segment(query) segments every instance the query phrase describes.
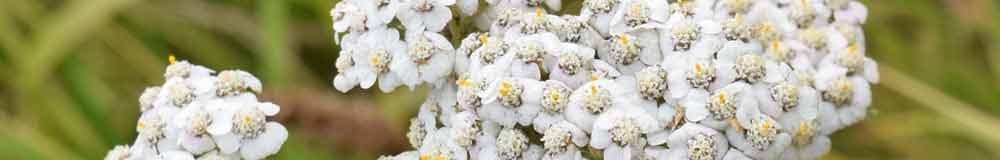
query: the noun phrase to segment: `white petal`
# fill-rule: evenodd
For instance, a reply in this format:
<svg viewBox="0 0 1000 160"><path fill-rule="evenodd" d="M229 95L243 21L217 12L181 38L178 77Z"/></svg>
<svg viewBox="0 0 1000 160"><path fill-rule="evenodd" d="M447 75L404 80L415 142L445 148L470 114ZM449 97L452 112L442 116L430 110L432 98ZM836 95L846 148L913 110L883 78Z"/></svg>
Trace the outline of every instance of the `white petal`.
<svg viewBox="0 0 1000 160"><path fill-rule="evenodd" d="M280 149L283 144L288 137L288 132L286 128L282 125L278 123L274 122L270 122L266 124L266 131L255 139L247 141L240 150L241 155L246 159L262 159L266 157L277 153Z"/></svg>
<svg viewBox="0 0 1000 160"><path fill-rule="evenodd" d="M231 134L227 134L223 135L213 136L213 138L217 144L219 148L220 152L227 154L233 153L239 149L241 144L241 138L235 135Z"/></svg>

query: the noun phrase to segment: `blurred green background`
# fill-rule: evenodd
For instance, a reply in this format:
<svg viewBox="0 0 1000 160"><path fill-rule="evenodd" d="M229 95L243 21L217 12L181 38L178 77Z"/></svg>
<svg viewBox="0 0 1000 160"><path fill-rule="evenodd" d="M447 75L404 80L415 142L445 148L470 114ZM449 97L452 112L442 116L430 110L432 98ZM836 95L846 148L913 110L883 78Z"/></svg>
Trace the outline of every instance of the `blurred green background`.
<svg viewBox="0 0 1000 160"><path fill-rule="evenodd" d="M410 148L403 138L408 118L413 117L427 87L414 92L402 91L386 94L373 90L355 91L345 94L334 91L330 85L337 48L333 42L329 11L335 2L328 0L56 0L0 0L0 148L0 159L100 159L114 145L131 143L136 134L134 128L138 115L138 98L144 87L163 83L162 74L169 54L217 69L245 69L262 78L265 84L265 99L280 104L283 110L276 119L289 126L291 136L280 153L271 159L373 159L382 154L395 154ZM883 82L874 88L875 102L866 121L835 134L833 150L825 159L1000 159L1000 57L1000 2L993 0L863 0L871 12L866 27L868 54L881 63ZM579 5L578 1L564 0L566 5Z"/></svg>

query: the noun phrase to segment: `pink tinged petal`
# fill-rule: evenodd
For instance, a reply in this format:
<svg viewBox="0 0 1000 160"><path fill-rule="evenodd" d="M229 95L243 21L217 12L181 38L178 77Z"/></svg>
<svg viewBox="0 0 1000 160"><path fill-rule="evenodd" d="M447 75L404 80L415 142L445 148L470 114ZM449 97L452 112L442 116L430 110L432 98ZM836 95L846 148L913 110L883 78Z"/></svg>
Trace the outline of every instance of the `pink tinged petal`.
<svg viewBox="0 0 1000 160"><path fill-rule="evenodd" d="M270 122L266 124L266 131L255 139L247 141L243 146L240 152L244 159L262 159L268 156L275 154L279 151L281 147L288 137L288 132L286 128L280 124L275 122Z"/></svg>
<svg viewBox="0 0 1000 160"><path fill-rule="evenodd" d="M241 144L241 138L235 135L231 134L226 134L222 135L212 136L219 148L220 152L227 154L233 153L239 149Z"/></svg>

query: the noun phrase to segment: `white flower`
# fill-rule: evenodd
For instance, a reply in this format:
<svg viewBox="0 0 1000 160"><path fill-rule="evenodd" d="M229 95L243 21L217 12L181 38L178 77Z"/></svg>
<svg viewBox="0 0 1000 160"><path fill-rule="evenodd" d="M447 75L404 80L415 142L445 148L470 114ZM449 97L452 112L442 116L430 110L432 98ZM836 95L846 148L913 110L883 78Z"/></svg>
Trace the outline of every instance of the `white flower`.
<svg viewBox="0 0 1000 160"><path fill-rule="evenodd" d="M117 146L116 146L111 150L107 153L104 159L107 160L127 160L132 159L131 156L130 150L128 145L119 145Z"/></svg>
<svg viewBox="0 0 1000 160"><path fill-rule="evenodd" d="M791 138L789 134L784 132L778 132L784 128L775 120L763 114L756 114L747 118L747 123L741 123L740 129L738 128L730 128L726 130L726 134L731 145L742 151L748 156L760 159L777 159L780 155L791 142Z"/></svg>
<svg viewBox="0 0 1000 160"><path fill-rule="evenodd" d="M407 46L406 50L402 52L396 52L395 58L398 59L392 61L390 68L397 74L400 81L411 88L422 82L435 83L451 73L453 64L453 59L454 49L448 41L448 40L439 34L431 32L410 32L413 33L406 36Z"/></svg>
<svg viewBox="0 0 1000 160"><path fill-rule="evenodd" d="M178 112L179 108L173 107L157 107L142 114L139 119L136 125L136 130L138 134L136 141L145 143L144 147L155 151L175 149L180 148L177 145L178 133L180 130L172 126L168 125L174 115ZM142 146L132 146L137 147L143 148Z"/></svg>
<svg viewBox="0 0 1000 160"><path fill-rule="evenodd" d="M795 112L807 117L816 117L820 100L820 94L810 86L785 81L770 85L758 87L759 86L754 86L753 92L755 92L758 102L760 102L759 108L761 112L773 117L780 117L784 114L790 112Z"/></svg>
<svg viewBox="0 0 1000 160"><path fill-rule="evenodd" d="M593 126L591 144L594 148L604 149L604 154L606 158L617 159L631 159L633 149L640 149L647 144L643 135L660 130L659 125L653 116L645 113L642 108L626 106L622 106L611 109L598 117Z"/></svg>
<svg viewBox="0 0 1000 160"><path fill-rule="evenodd" d="M359 7L365 13L367 18L365 22L368 28L379 28L383 27L387 24L392 21L395 16L400 4L399 0L351 0L350 2L354 4Z"/></svg>
<svg viewBox="0 0 1000 160"><path fill-rule="evenodd" d="M449 6L455 4L455 0L404 0L400 5L396 15L400 21L406 28L407 32L415 32L424 31L437 32L443 30L446 25L452 18L452 14Z"/></svg>
<svg viewBox="0 0 1000 160"><path fill-rule="evenodd" d="M634 36L630 34L620 34L609 40L610 47L606 48L606 50L598 52L598 56L603 59L607 60L625 75L631 75L641 69L649 65L654 65L660 63L662 59L662 53L660 53L659 44L659 39L656 35L655 30L640 30L636 32L638 36Z"/></svg>
<svg viewBox="0 0 1000 160"><path fill-rule="evenodd" d="M832 133L832 131L827 132L823 129L831 130L831 128L824 128L824 121L814 118L804 117L798 114L789 114L780 118L780 123L785 127L780 131L790 134L791 138L791 142L789 146L785 148L781 156L782 159L815 159L825 154L830 150L831 142L826 133ZM827 112L831 117L836 116L831 112ZM820 119L827 116L827 114L822 114Z"/></svg>
<svg viewBox="0 0 1000 160"><path fill-rule="evenodd" d="M789 6L784 8L789 20L793 22L800 28L805 28L822 25L826 24L829 14L829 10L824 5L822 1L814 0L798 0L793 4L787 4L791 6Z"/></svg>
<svg viewBox="0 0 1000 160"><path fill-rule="evenodd" d="M408 132L406 134L406 138L413 148L417 148L417 149L421 148L424 140L428 135L430 133L437 129L435 121L428 121L424 118L417 117L415 118L411 118Z"/></svg>
<svg viewBox="0 0 1000 160"><path fill-rule="evenodd" d="M697 124L689 123L683 126L672 134L669 138L668 145L670 149L670 159L712 160L722 159L729 150L729 144L724 135L712 129Z"/></svg>
<svg viewBox="0 0 1000 160"><path fill-rule="evenodd" d="M600 34L606 36L610 35L611 22L615 14L620 7L619 3L621 3L620 0L584 0L580 15L582 17L591 17L588 21L590 25L594 27Z"/></svg>
<svg viewBox="0 0 1000 160"><path fill-rule="evenodd" d="M622 0L620 9L615 12L610 23L610 34L619 34L631 31L639 28L644 25L653 25L667 22L669 16L667 12L668 10L668 6L666 1L656 0Z"/></svg>
<svg viewBox="0 0 1000 160"><path fill-rule="evenodd" d="M280 148L288 136L288 131L284 126L276 122L267 122L266 118L277 114L280 110L277 105L270 103L262 103L247 99L247 100L226 101L222 104L217 104L213 107L221 107L219 113L213 116L212 123L208 126L207 130L213 137L217 144L220 151L225 154L239 152L242 157L248 159L260 159L276 153Z"/></svg>
<svg viewBox="0 0 1000 160"><path fill-rule="evenodd" d="M722 26L717 22L710 19L693 18L681 17L675 14L669 21L665 23L665 31L660 32L661 36L660 46L665 50L682 54L688 54L703 58L710 58L712 53L718 50L721 45L722 40L719 34L722 32Z"/></svg>
<svg viewBox="0 0 1000 160"><path fill-rule="evenodd" d="M591 48L599 48L604 47L604 42L603 38L588 22L588 17L565 15L555 21L556 26L553 28L562 41L582 45Z"/></svg>
<svg viewBox="0 0 1000 160"><path fill-rule="evenodd" d="M340 53L335 62L335 69L337 70L337 74L334 78L333 83L334 87L339 91L346 92L360 84L361 70L360 68L359 70L354 59L355 56L361 56L359 51L348 45L342 45Z"/></svg>
<svg viewBox="0 0 1000 160"><path fill-rule="evenodd" d="M537 117L533 120L532 124L537 132L542 132L552 124L565 120L565 110L569 103L569 98L573 91L563 83L555 80L548 80L543 82L541 93L541 105L543 109L538 113Z"/></svg>
<svg viewBox="0 0 1000 160"><path fill-rule="evenodd" d="M517 37L541 33L553 33L552 30L559 25L555 23L560 19L558 16L548 14L544 12L544 9L540 8L535 8L533 14L520 14L520 20L517 27L513 28L506 33L505 32L505 36L510 37Z"/></svg>
<svg viewBox="0 0 1000 160"><path fill-rule="evenodd" d="M474 50L470 56L470 61L468 67L470 71L477 71L482 70L485 66L497 63L503 59L501 58L506 56L511 47L510 43L498 37L490 37L486 36L478 38L483 45L477 49Z"/></svg>
<svg viewBox="0 0 1000 160"><path fill-rule="evenodd" d="M551 33L542 33L521 37L513 41L511 48L510 54L505 55L510 57L510 64L498 64L501 65L509 65L510 72L513 76L534 79L541 79L541 70L545 57L557 51L557 46L561 45L557 36Z"/></svg>
<svg viewBox="0 0 1000 160"><path fill-rule="evenodd" d="M745 119L744 117L752 115L758 112L757 100L755 98L748 85L742 82L737 82L715 91L704 100L708 101L702 105L699 103L690 103L694 105L688 106L689 112L698 114L687 115L689 119L711 128L719 130L724 130L731 127L740 127L738 121ZM702 96L693 96L691 98L699 98Z"/></svg>
<svg viewBox="0 0 1000 160"><path fill-rule="evenodd" d="M498 122L501 125L510 127L516 124L530 125L541 108L541 101L543 84L536 80L521 78L502 78L491 83L488 89L483 95L484 106L480 111L481 116L485 119Z"/></svg>
<svg viewBox="0 0 1000 160"><path fill-rule="evenodd" d="M387 156L383 155L376 159L378 160L409 160L420 159L421 157L420 158L419 152L415 151L405 151L407 152L403 152L397 155L391 156Z"/></svg>
<svg viewBox="0 0 1000 160"><path fill-rule="evenodd" d="M262 85L260 80L255 77L251 74L247 72L239 70L227 70L219 73L216 78L214 82L215 90L215 94L221 97L237 95L241 93L246 92L262 93Z"/></svg>
<svg viewBox="0 0 1000 160"><path fill-rule="evenodd" d="M571 43L562 43L552 52L550 52L551 57L546 59L546 66L549 70L549 79L564 82L569 88L576 88L583 84L591 80L591 76L590 72L593 67L593 60L596 50Z"/></svg>
<svg viewBox="0 0 1000 160"><path fill-rule="evenodd" d="M558 122L548 126L542 131L540 131L543 135L541 139L545 150L544 159L563 160L577 160L583 158L580 151L580 147L585 147L588 142L588 135L582 130L567 121L558 121Z"/></svg>
<svg viewBox="0 0 1000 160"><path fill-rule="evenodd" d="M841 22L853 24L865 24L868 14L868 9L864 5L857 1L851 0L825 0L829 8L833 10L833 15L836 21Z"/></svg>
<svg viewBox="0 0 1000 160"><path fill-rule="evenodd" d="M762 82L774 83L785 79L785 78L792 68L784 63L779 63L775 61L771 61L764 58L759 51L752 49L742 42L730 41L717 53L717 63L720 72L719 80L725 83L736 81L743 81L752 84L759 84Z"/></svg>
<svg viewBox="0 0 1000 160"><path fill-rule="evenodd" d="M856 43L846 48L837 51L832 54L828 55L820 62L819 70L822 74L836 72L840 70L846 70L848 75L862 77L867 81L871 83L878 83L879 79L878 64L872 59L868 57L865 57L864 49L859 47Z"/></svg>
<svg viewBox="0 0 1000 160"><path fill-rule="evenodd" d="M437 130L428 134L426 139L424 139L421 146L418 150L420 153L420 159L427 159L431 158L436 159L459 160L464 160L468 159L468 154L463 147L460 146L451 139L451 133L453 132L448 132L448 130Z"/></svg>
<svg viewBox="0 0 1000 160"><path fill-rule="evenodd" d="M161 90L161 87L157 86L153 86L155 87L147 87L143 92L139 98L140 108L140 112L144 112L153 108L157 100Z"/></svg>
<svg viewBox="0 0 1000 160"><path fill-rule="evenodd" d="M199 65L192 64L187 61L178 61L167 66L166 70L163 77L167 79L175 78L194 79L192 78L207 77L212 75L215 71L204 67Z"/></svg>
<svg viewBox="0 0 1000 160"><path fill-rule="evenodd" d="M870 107L872 95L870 85L864 78L856 76L847 76L846 69L830 69L831 71L818 73L816 83L816 87L820 92L823 100L820 104L820 112L824 112L825 108L834 108L842 127L854 124L865 118L869 105Z"/></svg>
<svg viewBox="0 0 1000 160"><path fill-rule="evenodd" d="M402 84L401 79L396 72L390 69L390 65L397 61L401 61L405 57L397 56L405 54L406 50L405 44L399 40L399 32L393 29L374 29L362 35L360 43L358 47L358 53L353 57L358 66L360 77L359 77L361 88L365 89L369 88L379 79L379 88L384 92L389 92L393 90L397 87Z"/></svg>
<svg viewBox="0 0 1000 160"><path fill-rule="evenodd" d="M178 142L180 146L191 153L198 154L207 152L216 148L216 143L208 132L208 127L212 124L213 116L217 116L217 109L213 110L209 110L205 105L216 105L220 103L217 101L198 101L182 109L171 120L171 126L180 129Z"/></svg>
<svg viewBox="0 0 1000 160"><path fill-rule="evenodd" d="M335 36L334 40L339 43L341 39L339 34L346 32L350 35L350 33L354 33L366 31L368 30L367 26L366 21L368 21L368 14L360 7L350 1L339 1L335 7L329 13L332 19L333 23L333 28L336 33L333 35ZM345 37L344 39L349 39Z"/></svg>
<svg viewBox="0 0 1000 160"><path fill-rule="evenodd" d="M472 60L471 57L473 52L478 49L485 45L488 38L488 34L476 32L477 33L472 33L465 37L461 42L460 46L455 50L453 72L456 73L465 73L469 70L470 64Z"/></svg>
<svg viewBox="0 0 1000 160"><path fill-rule="evenodd" d="M541 154L533 155L529 154L530 150L540 150L541 147L528 144L528 138L521 130L514 128L506 128L501 131L496 139L495 146L489 146L481 151L480 155L480 159L489 160L510 160L533 159L540 159L540 157L536 158L530 158L536 156L541 156Z"/></svg>
<svg viewBox="0 0 1000 160"><path fill-rule="evenodd" d="M595 119L601 114L605 112L609 109L618 105L626 105L616 102L622 102L616 93L617 86L613 80L595 80L587 83L575 90L570 97L569 104L566 109L566 118L589 133L591 130Z"/></svg>

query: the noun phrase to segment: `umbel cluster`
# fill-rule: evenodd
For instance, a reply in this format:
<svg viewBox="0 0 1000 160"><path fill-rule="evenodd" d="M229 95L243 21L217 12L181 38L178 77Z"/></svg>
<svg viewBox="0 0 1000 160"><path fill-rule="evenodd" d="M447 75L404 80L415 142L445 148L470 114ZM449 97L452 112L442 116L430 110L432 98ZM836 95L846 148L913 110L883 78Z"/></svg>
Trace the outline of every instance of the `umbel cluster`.
<svg viewBox="0 0 1000 160"><path fill-rule="evenodd" d="M269 102L260 102L256 95L262 91L262 82L249 73L241 70L226 70L217 72L202 66L183 61L176 61L171 55L169 65L164 74L165 84L146 88L139 98L141 115L137 123L136 130L139 134L132 145L118 145L106 154L105 160L150 160L159 159L168 160L263 159L278 152L288 136L288 131L283 125L268 119L281 111L279 106Z"/></svg>
<svg viewBox="0 0 1000 160"><path fill-rule="evenodd" d="M433 89L411 121L407 137L414 150L378 158L407 160L526 159L684 159L707 160L736 159L815 159L827 153L832 145L829 135L864 119L872 98L870 85L879 81L877 62L865 56L865 39L861 26L866 20L867 8L855 0L594 0L572 1L548 0L346 0L338 3L331 11L336 40L341 50L335 64L337 71L333 84L339 91L346 92L354 88L368 89L377 86L383 93L427 84ZM577 11L561 11L562 6L583 6ZM565 5L561 2L583 4Z"/></svg>

